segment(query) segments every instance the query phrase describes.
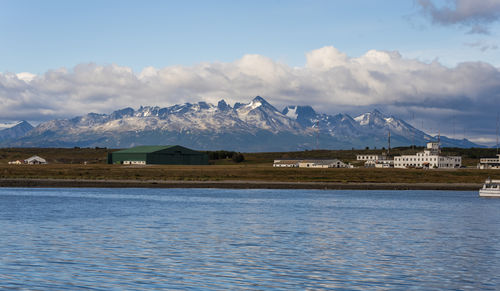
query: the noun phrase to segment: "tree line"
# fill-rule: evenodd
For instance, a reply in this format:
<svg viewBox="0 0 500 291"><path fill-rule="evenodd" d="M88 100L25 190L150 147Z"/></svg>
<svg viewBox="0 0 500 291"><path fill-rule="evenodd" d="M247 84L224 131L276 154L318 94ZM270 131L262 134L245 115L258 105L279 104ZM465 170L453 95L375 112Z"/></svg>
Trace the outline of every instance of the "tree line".
<svg viewBox="0 0 500 291"><path fill-rule="evenodd" d="M240 163L244 161L245 159L243 154L239 152L231 151L220 150L218 151L210 151L204 152L209 155L209 160L215 160L230 159L234 161L236 163Z"/></svg>

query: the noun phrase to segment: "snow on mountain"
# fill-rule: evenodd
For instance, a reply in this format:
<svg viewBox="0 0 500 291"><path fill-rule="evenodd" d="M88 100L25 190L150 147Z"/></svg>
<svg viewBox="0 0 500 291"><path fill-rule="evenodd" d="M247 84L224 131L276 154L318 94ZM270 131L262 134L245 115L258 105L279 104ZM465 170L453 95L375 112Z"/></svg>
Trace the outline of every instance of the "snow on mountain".
<svg viewBox="0 0 500 291"><path fill-rule="evenodd" d="M296 120L298 116L297 110L297 106L289 106L284 109L287 110L283 112L284 115L292 119Z"/></svg>
<svg viewBox="0 0 500 291"><path fill-rule="evenodd" d="M91 113L70 119L56 120L45 122L21 136L1 145L16 146L93 146L126 147L142 144L182 144L186 146L201 149L226 149L242 151L271 151L294 150L314 147L318 138L321 148L344 148L372 146L382 147L387 145L387 135L390 130L393 145L423 144L433 138L400 119L385 115L377 110L360 115L354 118L347 114L330 115L317 113L309 106L287 106L280 112L263 98L258 96L248 103L237 103L232 107L223 100L216 105L204 102L179 104L163 108L156 106L142 106L138 109L126 108L115 111L110 114ZM448 143L453 144L453 140L447 138ZM468 144L461 141L456 144Z"/></svg>
<svg viewBox="0 0 500 291"><path fill-rule="evenodd" d="M290 118L295 120L301 125L305 127L312 127L318 120L318 115L311 106L288 106L283 109L282 114L283 114Z"/></svg>
<svg viewBox="0 0 500 291"><path fill-rule="evenodd" d="M236 110L238 117L249 125L260 129L269 130L273 132L286 131L300 131L301 127L293 120L283 114L261 97L257 95L249 104L238 107Z"/></svg>
<svg viewBox="0 0 500 291"><path fill-rule="evenodd" d="M10 122L0 123L0 130L2 130L6 129L11 128L18 125L24 121L18 121L16 122Z"/></svg>
<svg viewBox="0 0 500 291"><path fill-rule="evenodd" d="M415 128L404 121L393 116L388 116L375 109L371 112L362 114L354 118L354 119L365 131L372 132L372 134L379 137L379 138L388 136L389 132L393 138L402 142L406 141L407 144L411 144L415 143L420 144L425 140L428 141L433 139L431 136Z"/></svg>
<svg viewBox="0 0 500 291"><path fill-rule="evenodd" d="M384 126L387 124L386 117L379 111L375 109L374 111L366 113L354 118L361 126L368 126L372 127L377 126Z"/></svg>

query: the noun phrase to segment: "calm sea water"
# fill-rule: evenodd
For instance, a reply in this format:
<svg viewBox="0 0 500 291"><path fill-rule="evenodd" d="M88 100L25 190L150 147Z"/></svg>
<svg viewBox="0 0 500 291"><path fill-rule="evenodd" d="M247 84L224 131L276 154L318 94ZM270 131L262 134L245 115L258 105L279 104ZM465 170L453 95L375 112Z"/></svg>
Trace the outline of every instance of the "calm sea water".
<svg viewBox="0 0 500 291"><path fill-rule="evenodd" d="M0 188L0 289L58 290L67 289L121 290L126 289L299 289L347 289L351 290L424 289L500 289L500 199L482 199L474 192L432 191L351 191L178 189L18 189Z"/></svg>

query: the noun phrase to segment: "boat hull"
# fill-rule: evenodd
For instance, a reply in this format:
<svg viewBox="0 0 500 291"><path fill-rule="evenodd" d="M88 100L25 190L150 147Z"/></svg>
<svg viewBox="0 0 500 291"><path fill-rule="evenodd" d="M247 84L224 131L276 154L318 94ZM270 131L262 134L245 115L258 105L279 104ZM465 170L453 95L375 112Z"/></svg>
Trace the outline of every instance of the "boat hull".
<svg viewBox="0 0 500 291"><path fill-rule="evenodd" d="M479 192L479 196L482 197L496 197L500 198L500 191L496 190L487 190L481 189Z"/></svg>

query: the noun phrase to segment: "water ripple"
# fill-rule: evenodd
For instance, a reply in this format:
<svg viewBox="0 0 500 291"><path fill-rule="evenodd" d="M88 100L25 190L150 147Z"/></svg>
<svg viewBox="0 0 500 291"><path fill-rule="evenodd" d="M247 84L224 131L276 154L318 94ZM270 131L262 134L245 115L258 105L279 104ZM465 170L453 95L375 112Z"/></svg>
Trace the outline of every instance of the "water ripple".
<svg viewBox="0 0 500 291"><path fill-rule="evenodd" d="M500 200L478 198L475 192L418 191L336 191L181 189L14 189L2 188L0 195L0 289L58 290L189 289L283 290L324 289L353 290L421 289L426 290L495 290L500 284Z"/></svg>

